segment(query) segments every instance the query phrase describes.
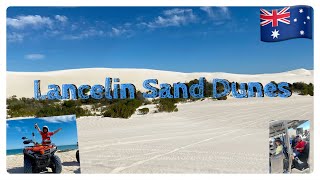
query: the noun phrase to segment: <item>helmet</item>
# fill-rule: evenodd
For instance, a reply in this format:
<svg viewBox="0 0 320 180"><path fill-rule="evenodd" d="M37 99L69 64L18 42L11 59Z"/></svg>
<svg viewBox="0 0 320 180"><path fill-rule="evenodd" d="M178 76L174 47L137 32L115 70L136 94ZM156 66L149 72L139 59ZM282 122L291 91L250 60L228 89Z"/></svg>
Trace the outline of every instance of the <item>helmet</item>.
<svg viewBox="0 0 320 180"><path fill-rule="evenodd" d="M47 129L47 132L49 132L49 130L48 126L43 126L42 130Z"/></svg>

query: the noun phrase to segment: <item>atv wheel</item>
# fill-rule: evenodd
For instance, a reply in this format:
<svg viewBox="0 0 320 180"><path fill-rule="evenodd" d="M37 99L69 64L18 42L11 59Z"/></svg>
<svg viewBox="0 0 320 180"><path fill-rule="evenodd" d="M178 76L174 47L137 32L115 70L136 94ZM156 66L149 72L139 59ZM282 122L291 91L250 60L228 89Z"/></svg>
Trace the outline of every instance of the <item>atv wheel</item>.
<svg viewBox="0 0 320 180"><path fill-rule="evenodd" d="M24 157L24 173L33 173L33 169L31 159L27 157Z"/></svg>
<svg viewBox="0 0 320 180"><path fill-rule="evenodd" d="M53 155L51 158L52 168L52 172L54 173L58 173L60 174L62 170L62 166L60 158L56 155Z"/></svg>
<svg viewBox="0 0 320 180"><path fill-rule="evenodd" d="M76 155L77 162L80 163L79 150L77 150Z"/></svg>

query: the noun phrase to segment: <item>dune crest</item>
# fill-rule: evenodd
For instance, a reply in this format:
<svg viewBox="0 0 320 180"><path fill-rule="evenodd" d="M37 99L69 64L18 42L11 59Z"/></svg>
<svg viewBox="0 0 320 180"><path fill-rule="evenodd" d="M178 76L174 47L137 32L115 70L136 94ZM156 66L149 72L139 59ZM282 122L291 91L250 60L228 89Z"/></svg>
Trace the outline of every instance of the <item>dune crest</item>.
<svg viewBox="0 0 320 180"><path fill-rule="evenodd" d="M15 95L18 97L26 97L30 98L34 96L33 80L41 80L41 89L47 89L48 84L55 84L59 85L64 84L74 84L77 86L84 84L92 85L99 84L105 84L105 77L120 78L120 83L130 83L134 84L137 90L145 91L142 85L144 80L153 78L158 79L159 83L164 83L187 82L194 79L198 79L200 77L204 77L211 82L213 78L225 79L237 82L260 82L264 85L271 81L280 82L286 82L290 83L297 82L313 83L313 70L299 69L281 73L263 74L236 74L220 72L201 72L187 73L168 71L145 69L114 68L113 68L87 68L83 69L75 69L54 71L42 72L15 72L7 71L7 97Z"/></svg>

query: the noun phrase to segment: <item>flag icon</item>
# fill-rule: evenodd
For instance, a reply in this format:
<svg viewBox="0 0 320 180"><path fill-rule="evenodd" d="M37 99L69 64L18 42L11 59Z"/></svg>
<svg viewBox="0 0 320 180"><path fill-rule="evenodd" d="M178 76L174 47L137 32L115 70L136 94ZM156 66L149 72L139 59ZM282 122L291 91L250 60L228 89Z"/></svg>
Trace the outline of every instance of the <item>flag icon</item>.
<svg viewBox="0 0 320 180"><path fill-rule="evenodd" d="M290 7L286 7L279 9L268 10L264 9L260 9L260 21L261 41L268 42L276 42L290 39L299 38L305 38L312 39L313 21L313 11L312 7L308 6L294 6Z"/></svg>

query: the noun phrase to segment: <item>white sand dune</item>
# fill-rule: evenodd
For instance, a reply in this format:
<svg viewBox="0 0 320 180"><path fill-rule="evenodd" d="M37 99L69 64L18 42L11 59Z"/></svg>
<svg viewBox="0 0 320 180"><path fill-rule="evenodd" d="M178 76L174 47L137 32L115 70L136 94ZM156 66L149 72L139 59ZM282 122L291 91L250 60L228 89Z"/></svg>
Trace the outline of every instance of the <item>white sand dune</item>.
<svg viewBox="0 0 320 180"><path fill-rule="evenodd" d="M57 152L56 155L58 155L62 163L62 173L69 173L67 174L74 173L80 173L80 162L79 164L76 160L76 150L72 150L72 151L61 152ZM6 157L7 159L7 171L10 173L22 173L24 172L23 167L23 155L21 154L19 155L10 155ZM51 172L51 169L49 169L49 172Z"/></svg>
<svg viewBox="0 0 320 180"><path fill-rule="evenodd" d="M142 86L143 81L147 79L154 78L159 80L159 83L164 83L187 82L194 79L198 79L200 77L204 77L210 82L215 78L226 79L230 81L241 82L260 82L263 84L269 83L270 81L281 82L287 82L289 83L302 81L308 83L313 82L313 70L298 69L296 70L280 73L266 74L261 74L253 75L241 74L219 73L221 72L213 73L200 72L194 73L185 73L166 71L143 69L133 69L101 68L90 68L86 69L78 69L44 72L7 72L7 97L14 95L18 97L34 97L34 91L33 84L34 80L41 80L41 88L44 94L46 93L48 84L55 84L59 85L64 84L74 84L78 86L82 84L87 84L91 85L100 84L104 85L106 77L119 78L121 83L131 83L135 85L138 90L144 90Z"/></svg>
<svg viewBox="0 0 320 180"><path fill-rule="evenodd" d="M268 121L273 120L290 120L297 119L310 120L313 124L313 97L307 96L292 96L288 98L259 98L237 99L230 98L225 101L216 101L208 100L178 105L179 111L174 113L161 113L142 115L134 115L128 119L92 117L83 117L77 120L81 162L81 172L86 173L269 173L269 144ZM186 82L203 76L209 81L215 78L225 79L238 82L260 82L265 85L271 81L282 82L313 82L313 70L300 69L281 73L252 75L221 73L186 73L141 69L117 69L95 68L93 69L82 69L46 72L7 72L7 97L14 95L21 97L33 97L33 80L41 80L41 89L46 93L48 84L55 84L59 85L69 83L77 85L86 84L92 85L97 84L104 85L105 77L120 78L121 83L133 83L138 90L143 90L142 85L144 80L152 78L158 79L160 83ZM311 157L313 152L311 146Z"/></svg>
<svg viewBox="0 0 320 180"><path fill-rule="evenodd" d="M224 101L217 101L207 100L177 105L180 111L173 113L159 113L143 115L134 115L128 119L89 117L84 117L77 119L81 162L81 172L86 173L269 173L269 120L309 120L313 123L313 97L307 96L293 96L289 98L265 98L231 99ZM311 147L310 163L312 168L313 147ZM313 129L310 130L313 138Z"/></svg>

